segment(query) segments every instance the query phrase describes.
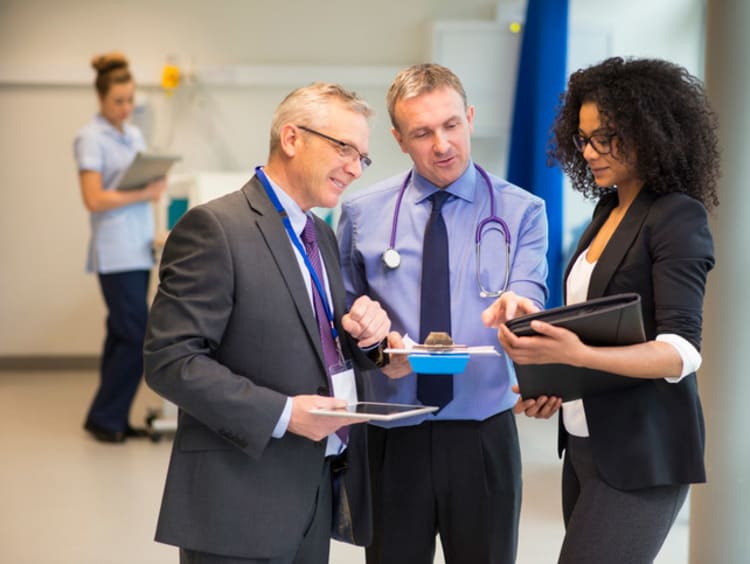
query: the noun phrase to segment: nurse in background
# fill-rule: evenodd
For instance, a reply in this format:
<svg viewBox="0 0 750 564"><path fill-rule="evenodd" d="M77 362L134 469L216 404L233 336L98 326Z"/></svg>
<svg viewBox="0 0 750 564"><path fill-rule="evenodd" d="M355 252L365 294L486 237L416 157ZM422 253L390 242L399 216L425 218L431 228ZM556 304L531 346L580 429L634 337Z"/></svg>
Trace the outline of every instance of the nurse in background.
<svg viewBox="0 0 750 564"><path fill-rule="evenodd" d="M145 431L132 428L128 421L128 414L143 371L142 351L147 315L147 293L150 271L154 263L153 250L154 220L150 202L159 200L167 185L163 179L136 190L120 191L114 189L114 180L130 164L137 152L146 149L140 129L127 122L134 108L135 85L125 57L117 52L96 56L91 63L97 74L95 82L100 111L79 132L75 139L74 149L83 201L90 215L91 232L86 269L98 274L101 290L108 309L106 338L101 361L100 384L86 418L84 428L99 441L117 443L125 441L127 437L146 436Z"/></svg>

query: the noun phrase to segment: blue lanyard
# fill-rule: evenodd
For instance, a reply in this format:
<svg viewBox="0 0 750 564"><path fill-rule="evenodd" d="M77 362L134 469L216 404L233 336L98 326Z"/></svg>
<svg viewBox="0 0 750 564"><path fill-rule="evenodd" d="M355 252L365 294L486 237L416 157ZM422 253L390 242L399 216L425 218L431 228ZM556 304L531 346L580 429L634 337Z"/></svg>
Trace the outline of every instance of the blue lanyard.
<svg viewBox="0 0 750 564"><path fill-rule="evenodd" d="M333 339L339 349L338 335L335 325L332 311L328 303L327 298L320 280L317 275L302 244L293 229L288 215L284 209L272 188L268 179L264 173L261 166L256 166L255 172L276 210L279 214L290 239L301 255L310 274L311 278L323 304Z"/></svg>

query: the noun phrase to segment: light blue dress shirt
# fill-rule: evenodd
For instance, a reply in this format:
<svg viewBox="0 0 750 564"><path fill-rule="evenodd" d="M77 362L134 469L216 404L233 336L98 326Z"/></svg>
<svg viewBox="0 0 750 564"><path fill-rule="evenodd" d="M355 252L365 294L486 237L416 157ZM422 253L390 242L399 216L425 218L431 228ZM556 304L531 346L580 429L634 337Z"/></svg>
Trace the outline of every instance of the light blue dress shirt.
<svg viewBox="0 0 750 564"><path fill-rule="evenodd" d="M419 336L422 249L425 227L431 211L430 195L439 189L414 171L403 198L398 219L395 246L401 256L401 265L392 271L382 263L382 254L388 248L397 196L407 173L395 176L357 193L343 203L338 232L344 280L349 301L365 293L385 308L392 322L392 329L417 341ZM483 326L481 314L496 298L481 298L476 276L475 234L478 223L490 215L490 199L487 184L472 163L462 176L446 188L452 195L441 208L449 238L452 336L454 343L469 345L491 345L502 351L497 339L497 330ZM511 238L511 272L508 289L531 300L541 309L547 297L546 281L547 219L543 200L495 176L491 176L496 212L508 225ZM482 420L512 407L519 397L510 389L516 382L512 361L504 353L501 357L477 356L471 358L464 372L454 376L454 399L436 415L429 415L395 421L382 426L416 425L426 419L453 420ZM393 381L379 371L371 371L367 400L413 404L417 403L415 373ZM485 287L491 290L501 290L505 276L505 246L502 235L496 231L488 231L482 239L481 275Z"/></svg>
<svg viewBox="0 0 750 564"><path fill-rule="evenodd" d="M151 269L154 263L153 253L154 221L153 212L149 202L140 202L113 209L90 214L91 234L86 265L86 272L108 273ZM145 149L145 142L139 129L131 124L124 124L122 133L98 113L92 120L79 131L74 142L74 150L78 171L89 170L101 173L103 189L110 190L119 174L129 166L137 152Z"/></svg>
<svg viewBox="0 0 750 564"><path fill-rule="evenodd" d="M269 177L266 175L273 190L289 219L294 232L301 241L301 235L307 221L307 215L291 197ZM308 292L309 301L314 313L312 278L306 265L303 256L293 243L290 236L289 241L295 251L295 255ZM288 397L283 411L272 433L272 437L280 438L286 433L291 418L292 408L292 398ZM345 447L339 437L334 433L327 437L326 455L340 454ZM324 266L322 284L326 293L326 298L329 304L333 303L331 298L327 275L327 270ZM321 265L325 264L321 255Z"/></svg>

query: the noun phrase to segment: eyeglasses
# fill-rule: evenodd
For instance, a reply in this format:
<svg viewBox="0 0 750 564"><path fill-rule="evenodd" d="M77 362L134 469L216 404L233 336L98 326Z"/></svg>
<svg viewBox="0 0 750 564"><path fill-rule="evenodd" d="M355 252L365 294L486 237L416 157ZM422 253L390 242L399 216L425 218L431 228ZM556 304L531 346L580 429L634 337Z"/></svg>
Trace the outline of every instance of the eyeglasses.
<svg viewBox="0 0 750 564"><path fill-rule="evenodd" d="M329 141L335 145L339 154L341 157L351 161L358 159L363 171L373 163L370 157L361 153L357 148L350 144L302 125L297 125L298 128L309 133L316 135Z"/></svg>
<svg viewBox="0 0 750 564"><path fill-rule="evenodd" d="M577 149L582 153L584 152L586 145L590 144L597 153L601 155L606 155L612 152L611 140L618 134L614 133L598 133L592 135L589 137L579 134L573 134L573 141Z"/></svg>

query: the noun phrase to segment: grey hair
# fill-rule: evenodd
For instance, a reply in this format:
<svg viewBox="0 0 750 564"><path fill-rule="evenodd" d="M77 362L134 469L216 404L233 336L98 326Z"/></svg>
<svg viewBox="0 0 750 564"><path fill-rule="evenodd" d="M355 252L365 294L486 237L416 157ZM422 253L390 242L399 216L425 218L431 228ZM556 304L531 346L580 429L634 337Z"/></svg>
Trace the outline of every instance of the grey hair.
<svg viewBox="0 0 750 564"><path fill-rule="evenodd" d="M270 150L272 154L280 145L280 130L282 126L289 123L315 128L324 127L332 103L339 103L347 110L360 114L368 119L374 115L374 110L366 101L353 91L347 90L338 84L322 82L315 82L307 86L299 88L291 92L279 105L273 115L270 134Z"/></svg>

